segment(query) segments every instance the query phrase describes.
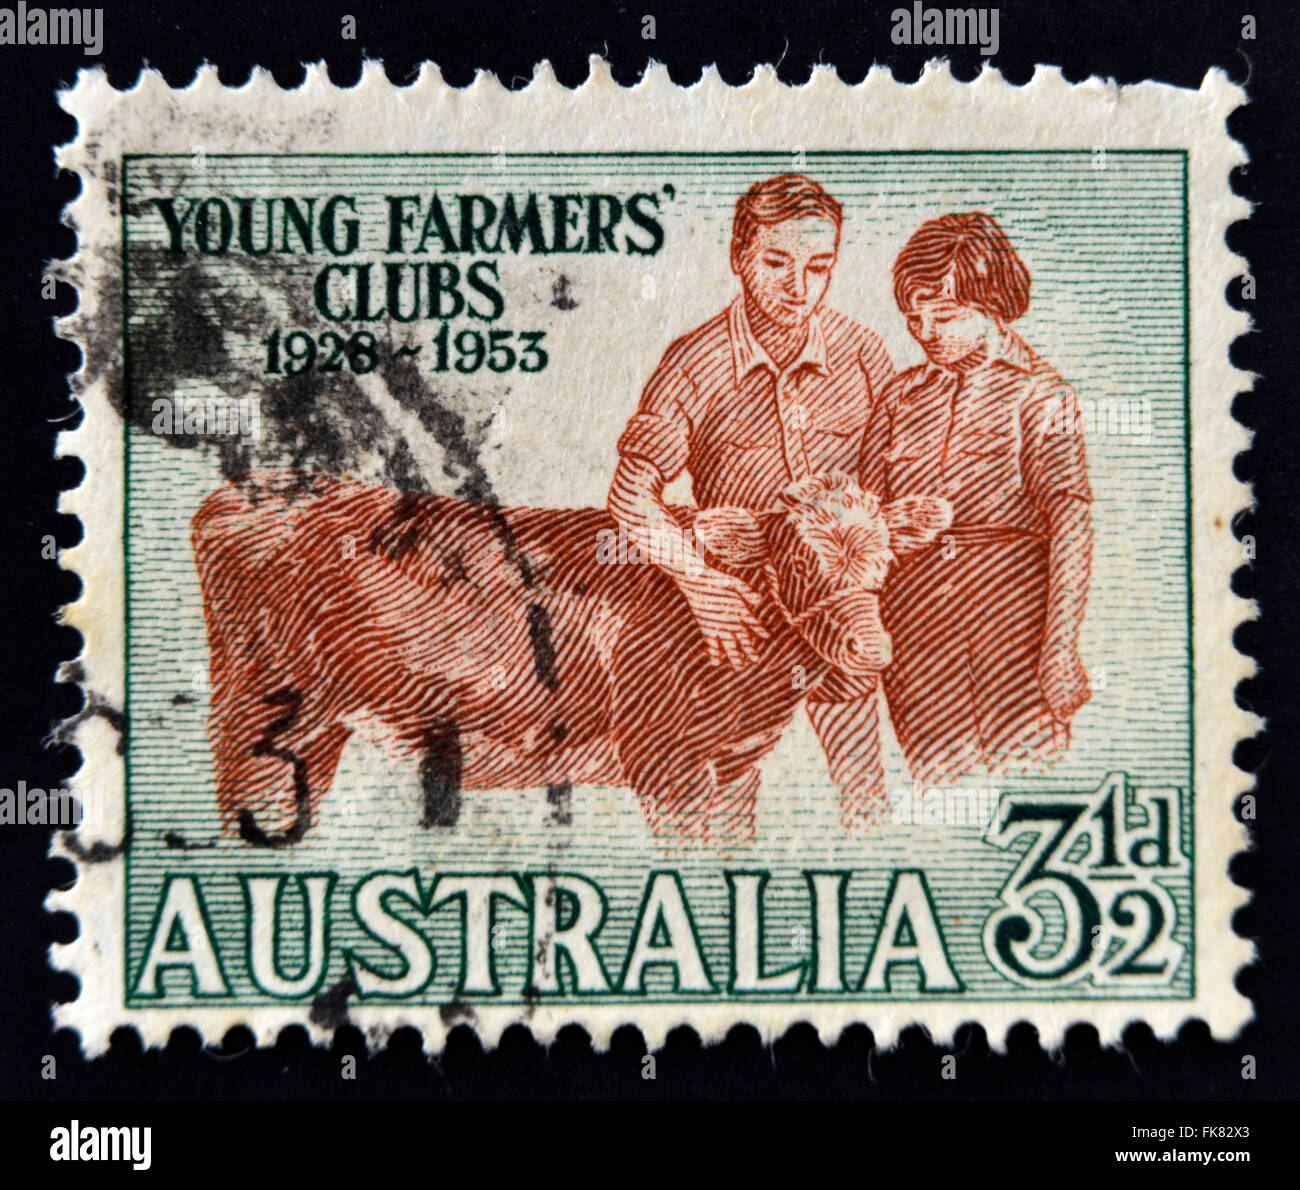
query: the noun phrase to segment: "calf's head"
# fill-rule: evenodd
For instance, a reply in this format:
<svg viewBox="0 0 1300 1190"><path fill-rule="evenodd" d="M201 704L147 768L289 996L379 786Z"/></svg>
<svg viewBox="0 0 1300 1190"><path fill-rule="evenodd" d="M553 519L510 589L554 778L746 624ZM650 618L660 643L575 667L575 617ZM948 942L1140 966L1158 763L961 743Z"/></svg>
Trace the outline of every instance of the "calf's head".
<svg viewBox="0 0 1300 1190"><path fill-rule="evenodd" d="M879 594L897 548L916 548L930 541L951 522L951 507L940 498L911 496L883 506L875 493L865 492L849 475L829 473L796 480L781 494L779 509L756 515L734 507L703 510L695 520L695 536L708 554L728 568L762 567L768 593L809 646L830 664L848 674L863 675L881 671L892 659L892 644L880 617Z"/></svg>

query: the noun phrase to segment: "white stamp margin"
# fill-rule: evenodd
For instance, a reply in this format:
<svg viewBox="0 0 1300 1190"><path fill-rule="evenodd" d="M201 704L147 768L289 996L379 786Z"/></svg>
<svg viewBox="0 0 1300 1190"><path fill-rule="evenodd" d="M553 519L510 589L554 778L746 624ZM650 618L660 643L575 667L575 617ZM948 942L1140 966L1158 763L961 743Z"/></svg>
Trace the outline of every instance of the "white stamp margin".
<svg viewBox="0 0 1300 1190"><path fill-rule="evenodd" d="M1251 492L1232 475L1233 457L1249 447L1249 434L1230 414L1232 400L1252 379L1229 362L1229 347L1250 321L1224 301L1224 288L1247 268L1223 241L1227 226L1250 215L1250 203L1230 192L1229 172L1248 158L1226 131L1225 118L1247 98L1216 68L1195 91L1150 82L1121 87L1094 78L1072 85L1055 69L1042 67L1020 88L988 68L972 83L955 81L946 65L931 63L915 84L900 83L879 67L854 87L820 67L802 87L787 87L765 66L743 87L730 87L710 68L696 86L678 87L658 64L629 89L614 83L607 64L593 57L588 81L569 91L543 62L526 88L510 93L487 73L458 91L427 63L410 87L394 86L377 63L367 63L355 88L336 88L321 65L308 67L303 85L286 91L261 69L241 88L224 87L209 66L185 89L173 90L157 72L145 71L130 91L115 90L102 71L84 71L59 101L80 123L77 140L57 150L58 165L79 175L83 190L64 215L78 235L78 252L52 270L79 290L79 308L56 327L83 350L83 366L69 380L86 413L81 426L60 436L58 455L80 457L87 471L80 487L62 494L59 511L80 518L84 539L60 554L61 565L79 574L84 590L61 617L84 636L83 653L60 672L110 708L124 705L122 437L107 382L121 349L119 161L123 153L378 151L595 149L738 150L802 144L811 149L1171 148L1188 150L1193 646L1195 660L1196 994L1192 1000L1162 1000L858 1004L730 1002L703 1004L476 1006L472 1023L487 1047L511 1024L523 1023L545 1045L568 1023L583 1026L601 1050L617 1028L632 1023L655 1049L677 1025L690 1025L707 1044L746 1022L770 1042L798 1022L810 1022L828 1045L849 1025L863 1022L886 1048L910 1025L922 1025L943 1045L962 1023L979 1022L999 1050L1012 1024L1030 1022L1046 1048L1060 1047L1069 1026L1090 1022L1109 1045L1134 1021L1144 1021L1164 1040L1198 1017L1222 1040L1234 1037L1254 1013L1233 982L1255 949L1232 929L1232 917L1250 896L1227 875L1230 860L1249 843L1233 806L1253 782L1232 764L1233 745L1259 730L1261 720L1237 707L1233 691L1256 667L1232 646L1233 630L1256 611L1229 588L1241 555L1230 526ZM75 1029L88 1056L104 1052L116 1027L134 1027L147 1047L165 1045L173 1028L192 1026L209 1045L240 1024L267 1046L286 1025L304 1025L315 1044L328 1043L333 1031L311 1023L303 1007L125 1008L122 857L87 863L55 832L50 852L76 864L76 883L49 894L45 907L77 916L78 938L50 947L50 963L81 981L77 999L52 1006L53 1027ZM69 734L84 759L74 784L106 794L104 833L113 839L125 828L124 766L116 730L103 716L82 714ZM349 1005L349 1019L377 1047L399 1026L419 1028L427 1051L441 1051L450 1028L436 1008L362 1005Z"/></svg>

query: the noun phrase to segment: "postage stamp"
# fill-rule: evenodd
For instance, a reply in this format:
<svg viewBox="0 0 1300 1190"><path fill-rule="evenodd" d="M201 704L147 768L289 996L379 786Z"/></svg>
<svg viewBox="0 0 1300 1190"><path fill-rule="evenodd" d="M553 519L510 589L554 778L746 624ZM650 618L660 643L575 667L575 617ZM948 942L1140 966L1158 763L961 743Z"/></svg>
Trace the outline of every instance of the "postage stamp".
<svg viewBox="0 0 1300 1190"><path fill-rule="evenodd" d="M885 1045L916 1023L941 1040L977 1021L997 1047L1024 1020L1051 1046L1079 1021L1111 1040L1138 1019L1164 1037L1197 1017L1226 1039L1252 1015L1233 978L1253 953L1231 924L1246 895L1227 875L1252 812L1232 746L1258 727L1232 696L1252 665L1231 643L1252 608L1229 589L1244 552L1231 523L1251 499L1231 465L1249 441L1229 407L1250 381L1228 358L1247 321L1223 297L1246 266L1225 247L1224 230L1250 211L1228 184L1245 155L1224 126L1245 95L1215 71L1198 90L1069 82L1048 68L1019 88L990 70L966 84L936 64L910 85L878 70L854 87L821 70L798 88L761 69L748 85L675 86L661 67L623 89L597 60L588 83L567 91L545 66L517 93L486 76L458 91L429 67L407 88L368 66L356 88L338 89L316 68L291 92L264 74L228 89L209 70L178 91L150 72L124 93L89 71L61 99L80 132L57 156L83 183L67 214L79 251L59 268L81 297L59 331L84 350L72 384L85 415L60 441L86 475L62 500L85 534L61 559L84 586L64 615L85 643L60 676L83 687L84 710L60 729L84 757L70 794L82 817L53 840L77 874L47 905L77 916L78 937L50 954L81 986L53 1015L95 1053L124 1025L154 1046L183 1024L213 1041L242 1024L264 1042L297 1023L319 1041L349 1022L376 1044L408 1024L432 1051L462 1022L492 1044L516 1022L544 1041L577 1023L600 1045L629 1023L654 1047L682 1023L710 1041L747 1022L768 1039L807 1021L828 1041L860 1021Z"/></svg>

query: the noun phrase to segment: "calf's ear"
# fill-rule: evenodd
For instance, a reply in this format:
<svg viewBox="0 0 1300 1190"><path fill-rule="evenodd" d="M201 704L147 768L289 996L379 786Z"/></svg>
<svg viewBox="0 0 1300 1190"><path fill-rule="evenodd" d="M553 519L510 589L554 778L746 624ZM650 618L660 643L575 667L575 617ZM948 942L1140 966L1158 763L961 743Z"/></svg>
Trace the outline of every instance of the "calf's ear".
<svg viewBox="0 0 1300 1190"><path fill-rule="evenodd" d="M952 521L952 506L943 498L924 495L904 496L883 506L883 514L890 533L891 546L896 550L903 551L918 548L929 543L941 532L949 527Z"/></svg>
<svg viewBox="0 0 1300 1190"><path fill-rule="evenodd" d="M741 567L757 565L766 555L766 542L763 526L758 517L745 509L723 506L703 510L694 517L694 531L697 542L713 558L729 566Z"/></svg>

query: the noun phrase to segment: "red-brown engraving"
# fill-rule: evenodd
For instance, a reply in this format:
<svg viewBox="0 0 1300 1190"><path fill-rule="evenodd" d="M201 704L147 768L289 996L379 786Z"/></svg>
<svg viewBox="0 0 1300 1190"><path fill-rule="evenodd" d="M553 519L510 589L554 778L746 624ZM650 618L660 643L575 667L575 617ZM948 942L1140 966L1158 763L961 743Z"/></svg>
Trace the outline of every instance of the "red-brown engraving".
<svg viewBox="0 0 1300 1190"><path fill-rule="evenodd" d="M976 212L933 219L915 233L894 264L895 300L930 360L898 376L880 396L864 441L860 472L864 483L894 499L912 493L942 496L953 505L953 526L943 539L905 560L887 587L883 613L896 641L896 655L883 680L890 711L914 777L951 779L979 764L994 772L1033 769L1055 760L1068 743L1070 721L1090 692L1077 647L1091 565L1090 487L1076 398L1070 386L1009 327L1029 306L1030 275L1001 228L987 213Z"/></svg>
<svg viewBox="0 0 1300 1190"><path fill-rule="evenodd" d="M947 522L939 503L909 498L885 510L846 475L808 477L783 491L778 509L758 517L736 508L677 513L715 565L746 585L762 639L745 669L711 664L693 615L661 568L598 557L618 525L604 510L508 509L315 476L261 473L216 491L196 514L193 531L211 647L212 704L210 730L223 823L253 843L274 844L301 839L332 781L345 743L358 724L378 722L421 761L427 825L451 823L462 789L549 787L575 782L632 785L655 831L724 848L753 837L758 760L774 746L799 702L831 669L871 681L891 655L876 595L891 562L890 530L932 535Z"/></svg>
<svg viewBox="0 0 1300 1190"><path fill-rule="evenodd" d="M632 785L655 831L726 847L753 837L758 760L774 747L804 692L850 827L880 820L886 801L876 713L880 674L907 763L916 779L953 778L978 765L995 772L1050 764L1068 743L1070 719L1090 693L1077 649L1091 558L1088 478L1075 394L1009 327L1028 307L1030 276L996 221L981 212L932 219L911 237L894 266L895 298L929 361L896 377L878 337L822 304L838 254L842 210L818 184L798 174L756 184L737 203L731 254L743 291L731 306L669 347L621 439L607 510L512 509L300 474L255 474L210 496L193 523L212 653L211 735L223 821L253 843L294 842L308 828L352 730L371 719L421 758L426 826L455 822L462 789L546 787L553 795L575 782ZM700 510L665 503L664 486L688 472Z"/></svg>

